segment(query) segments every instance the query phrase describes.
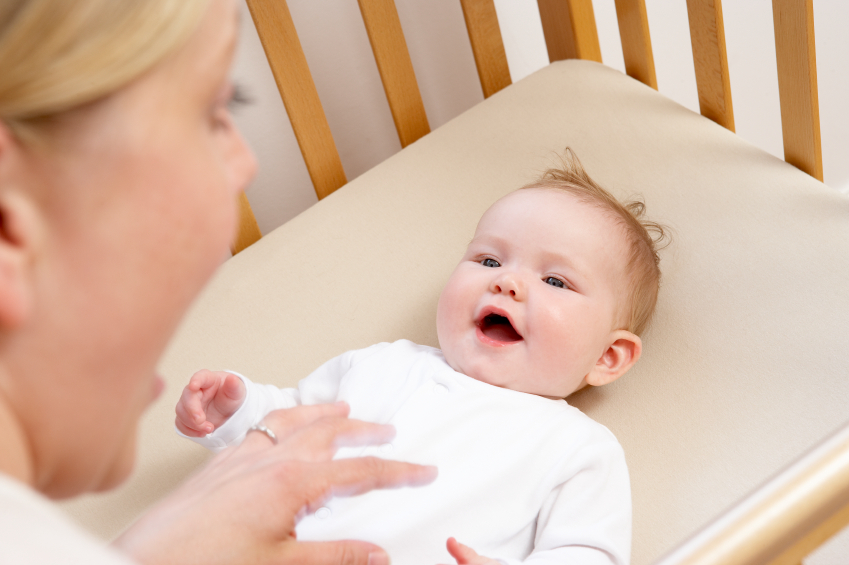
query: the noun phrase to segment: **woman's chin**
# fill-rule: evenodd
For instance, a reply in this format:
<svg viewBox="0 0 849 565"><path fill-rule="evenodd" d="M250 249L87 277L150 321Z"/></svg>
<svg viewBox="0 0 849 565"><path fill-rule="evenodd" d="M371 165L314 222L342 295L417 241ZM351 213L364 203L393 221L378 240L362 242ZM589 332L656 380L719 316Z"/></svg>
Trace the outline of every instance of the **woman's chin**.
<svg viewBox="0 0 849 565"><path fill-rule="evenodd" d="M136 454L136 442L132 441L122 453L117 456L107 471L101 478L99 482L90 490L93 492L101 492L110 490L115 488L127 480L130 476L135 466Z"/></svg>

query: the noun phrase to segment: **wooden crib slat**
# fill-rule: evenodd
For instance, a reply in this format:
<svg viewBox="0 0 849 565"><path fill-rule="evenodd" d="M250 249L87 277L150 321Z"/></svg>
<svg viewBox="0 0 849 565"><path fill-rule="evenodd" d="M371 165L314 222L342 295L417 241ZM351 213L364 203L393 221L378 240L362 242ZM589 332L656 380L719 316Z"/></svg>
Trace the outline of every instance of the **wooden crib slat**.
<svg viewBox="0 0 849 565"><path fill-rule="evenodd" d="M245 194L241 193L238 198L239 216L239 226L237 235L231 245L231 250L234 255L258 241L262 236L248 200Z"/></svg>
<svg viewBox="0 0 849 565"><path fill-rule="evenodd" d="M286 109L317 196L321 200L347 182L340 158L322 107L287 5L285 0L246 0Z"/></svg>
<svg viewBox="0 0 849 565"><path fill-rule="evenodd" d="M813 13L813 0L773 0L773 8L778 75L785 160L819 180L823 180L822 156L818 100Z"/></svg>
<svg viewBox="0 0 849 565"><path fill-rule="evenodd" d="M402 147L405 147L430 132L429 125L395 4L393 0L358 0L362 15Z"/></svg>
<svg viewBox="0 0 849 565"><path fill-rule="evenodd" d="M701 114L731 131L735 131L732 101L726 50L721 0L687 0L687 5L693 56Z"/></svg>
<svg viewBox="0 0 849 565"><path fill-rule="evenodd" d="M495 8L494 0L460 0L484 96L486 98L511 84L511 79L505 51Z"/></svg>
<svg viewBox="0 0 849 565"><path fill-rule="evenodd" d="M647 16L645 0L616 0L615 4L623 52L626 74L657 90L657 82Z"/></svg>
<svg viewBox="0 0 849 565"><path fill-rule="evenodd" d="M537 0L550 62L573 58L602 62L600 47L592 4L591 0Z"/></svg>

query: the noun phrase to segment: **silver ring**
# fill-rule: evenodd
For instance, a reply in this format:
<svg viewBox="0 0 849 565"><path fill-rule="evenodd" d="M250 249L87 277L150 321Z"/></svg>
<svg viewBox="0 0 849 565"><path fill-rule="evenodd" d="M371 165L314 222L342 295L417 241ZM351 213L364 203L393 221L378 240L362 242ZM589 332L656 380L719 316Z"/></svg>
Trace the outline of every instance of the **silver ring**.
<svg viewBox="0 0 849 565"><path fill-rule="evenodd" d="M275 433L269 428L262 424L257 424L249 428L248 433L252 431L257 431L263 433L272 441L274 445L278 445L278 439Z"/></svg>

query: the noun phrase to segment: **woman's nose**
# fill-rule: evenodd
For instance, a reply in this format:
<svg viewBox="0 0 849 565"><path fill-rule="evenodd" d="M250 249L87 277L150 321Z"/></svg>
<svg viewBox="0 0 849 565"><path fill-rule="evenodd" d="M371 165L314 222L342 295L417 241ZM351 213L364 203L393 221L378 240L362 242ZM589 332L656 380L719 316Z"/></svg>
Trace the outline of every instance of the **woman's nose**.
<svg viewBox="0 0 849 565"><path fill-rule="evenodd" d="M255 177L258 165L255 155L250 147L238 131L235 132L237 136L233 158L231 162L231 183L233 188L240 193L245 191Z"/></svg>
<svg viewBox="0 0 849 565"><path fill-rule="evenodd" d="M519 277L515 273L509 272L503 272L493 279L491 286L491 291L497 294L503 294L508 295L516 300L520 300L524 299L525 292L524 285Z"/></svg>

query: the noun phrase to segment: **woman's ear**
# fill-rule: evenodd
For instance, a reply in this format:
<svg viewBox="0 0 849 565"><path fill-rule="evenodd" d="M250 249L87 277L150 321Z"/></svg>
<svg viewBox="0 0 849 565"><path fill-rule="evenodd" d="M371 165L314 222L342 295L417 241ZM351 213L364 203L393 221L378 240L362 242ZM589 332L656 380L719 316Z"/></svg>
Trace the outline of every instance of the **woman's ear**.
<svg viewBox="0 0 849 565"><path fill-rule="evenodd" d="M585 379L586 383L593 386L600 386L611 383L627 372L641 356L642 348L641 340L637 335L625 330L616 330L611 335L611 341L609 345Z"/></svg>
<svg viewBox="0 0 849 565"><path fill-rule="evenodd" d="M24 322L31 312L33 297L32 264L38 244L42 221L35 203L25 186L21 146L4 124L0 121L0 330L15 328Z"/></svg>

